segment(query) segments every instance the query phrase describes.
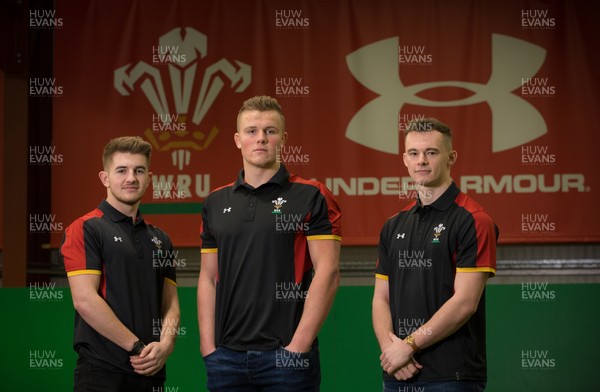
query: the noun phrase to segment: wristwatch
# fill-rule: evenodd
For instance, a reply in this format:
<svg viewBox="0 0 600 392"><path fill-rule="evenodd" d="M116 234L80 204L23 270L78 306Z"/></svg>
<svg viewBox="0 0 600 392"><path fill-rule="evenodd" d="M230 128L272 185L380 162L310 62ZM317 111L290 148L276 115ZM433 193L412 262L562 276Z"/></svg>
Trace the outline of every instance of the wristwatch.
<svg viewBox="0 0 600 392"><path fill-rule="evenodd" d="M138 356L142 351L145 346L145 344L140 340L139 340L134 343L132 348L128 353L129 356Z"/></svg>
<svg viewBox="0 0 600 392"><path fill-rule="evenodd" d="M415 339L412 335L408 335L404 340L404 342L408 344L413 350L414 354L415 353L419 351L419 347L417 345L415 341Z"/></svg>

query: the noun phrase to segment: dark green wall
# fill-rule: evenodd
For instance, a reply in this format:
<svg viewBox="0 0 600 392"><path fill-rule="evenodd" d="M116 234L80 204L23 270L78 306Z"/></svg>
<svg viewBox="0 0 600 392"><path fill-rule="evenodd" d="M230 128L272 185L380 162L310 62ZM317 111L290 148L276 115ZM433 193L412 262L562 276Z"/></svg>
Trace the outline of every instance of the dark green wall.
<svg viewBox="0 0 600 392"><path fill-rule="evenodd" d="M558 285L543 285L532 283L528 285L491 285L487 288L489 392L504 391L516 392L521 391L600 391L600 379L597 372L600 341L597 331L600 319L600 284ZM2 348L0 358L0 391L72 391L72 374L75 358L71 345L73 326L73 308L68 290L44 286L21 289L0 289L0 308L3 314L0 325ZM378 358L379 352L371 327L371 303L372 287L341 287L332 310L320 336L323 380L322 391L381 391L381 378ZM165 391L204 391L205 373L199 351L199 341L196 314L195 288L179 288L182 313L181 333L174 353L168 363L168 379Z"/></svg>

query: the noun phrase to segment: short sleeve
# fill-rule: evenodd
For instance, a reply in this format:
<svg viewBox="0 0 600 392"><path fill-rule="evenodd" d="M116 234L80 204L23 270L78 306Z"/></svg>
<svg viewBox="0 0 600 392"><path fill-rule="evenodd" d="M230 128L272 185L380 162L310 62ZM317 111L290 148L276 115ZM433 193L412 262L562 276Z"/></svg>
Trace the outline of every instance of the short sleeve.
<svg viewBox="0 0 600 392"><path fill-rule="evenodd" d="M318 186L319 192L316 193L311 211L311 215L308 224L307 239L330 239L341 240L342 233L341 226L341 211L339 206L331 192L320 182Z"/></svg>
<svg viewBox="0 0 600 392"><path fill-rule="evenodd" d="M214 235L211 230L210 221L209 205L210 201L210 195L205 201L202 210L202 221L200 227L201 249L201 253L212 253L217 251L217 244Z"/></svg>
<svg viewBox="0 0 600 392"><path fill-rule="evenodd" d="M482 210L472 213L462 226L458 236L459 244L456 257L456 266L458 272L489 272L495 275L496 269L496 255L497 229L490 215L486 212Z"/></svg>
<svg viewBox="0 0 600 392"><path fill-rule="evenodd" d="M67 275L68 277L83 274L95 274L100 275L102 270L102 264L100 252L99 240L88 220L78 219L71 224L66 230L60 250Z"/></svg>
<svg viewBox="0 0 600 392"><path fill-rule="evenodd" d="M389 274L389 264L390 266L388 243L389 241L388 228L390 221L388 220L381 230L378 248L378 257L376 267L376 278L381 279L388 280Z"/></svg>

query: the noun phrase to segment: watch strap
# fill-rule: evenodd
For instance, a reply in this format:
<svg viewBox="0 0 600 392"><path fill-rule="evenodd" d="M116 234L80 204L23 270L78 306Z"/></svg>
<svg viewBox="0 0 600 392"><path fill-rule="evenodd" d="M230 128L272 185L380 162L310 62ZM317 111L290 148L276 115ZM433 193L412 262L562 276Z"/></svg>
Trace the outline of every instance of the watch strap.
<svg viewBox="0 0 600 392"><path fill-rule="evenodd" d="M132 349L128 352L128 355L131 356L135 356L139 355L145 346L145 345L141 340L137 340L139 341L134 342Z"/></svg>

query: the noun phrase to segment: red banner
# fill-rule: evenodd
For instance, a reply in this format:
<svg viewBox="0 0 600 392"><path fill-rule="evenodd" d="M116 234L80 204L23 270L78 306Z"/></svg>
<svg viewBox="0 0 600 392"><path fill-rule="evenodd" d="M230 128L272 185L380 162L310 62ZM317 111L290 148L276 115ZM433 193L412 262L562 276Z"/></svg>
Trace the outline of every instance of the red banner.
<svg viewBox="0 0 600 392"><path fill-rule="evenodd" d="M276 97L284 108L289 136L281 158L291 172L324 182L336 196L342 209L344 245L375 245L383 222L416 196L402 161L402 130L411 119L434 115L452 128L458 160L451 173L457 184L491 212L501 230L500 242L599 242L600 226L584 224L584 217L599 217L597 158L594 145L596 130L589 120L600 104L594 6L582 1L424 2L385 0L339 2L303 1L200 1L142 2L57 0L54 18L62 19L55 32L55 73L52 79L36 81L36 87L54 88L54 136L52 154L61 156L61 163L53 165L52 219L65 224L95 207L106 194L95 174L101 169L101 149L110 138L123 135L141 135L153 144L153 187L144 198L142 210L149 220L168 231L176 246L198 246L201 204L210 190L234 180L243 162L233 142L237 111L247 97L266 94ZM56 233L52 245L58 246L61 233Z"/></svg>

